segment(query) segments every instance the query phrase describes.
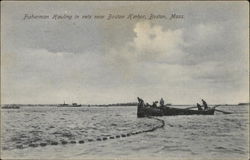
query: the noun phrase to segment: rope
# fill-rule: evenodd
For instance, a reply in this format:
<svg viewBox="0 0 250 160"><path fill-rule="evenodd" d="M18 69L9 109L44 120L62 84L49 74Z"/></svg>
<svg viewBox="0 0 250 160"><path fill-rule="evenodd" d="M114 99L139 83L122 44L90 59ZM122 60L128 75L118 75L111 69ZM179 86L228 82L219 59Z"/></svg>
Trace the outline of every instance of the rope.
<svg viewBox="0 0 250 160"><path fill-rule="evenodd" d="M43 142L39 144L36 144L32 143L27 146L21 145L17 145L16 148L21 149L29 147L44 147L48 145L57 145L76 144L76 143L81 144L92 142L97 142L115 139L127 137L144 133L148 132L152 132L160 128L162 128L166 125L165 124L164 120L157 118L148 116L147 118L152 119L154 119L161 123L159 124L161 125L157 125L149 129L145 130L138 131L124 134L117 135L105 137L93 139L89 139L76 141L67 141L63 140L59 142L54 141L48 142Z"/></svg>

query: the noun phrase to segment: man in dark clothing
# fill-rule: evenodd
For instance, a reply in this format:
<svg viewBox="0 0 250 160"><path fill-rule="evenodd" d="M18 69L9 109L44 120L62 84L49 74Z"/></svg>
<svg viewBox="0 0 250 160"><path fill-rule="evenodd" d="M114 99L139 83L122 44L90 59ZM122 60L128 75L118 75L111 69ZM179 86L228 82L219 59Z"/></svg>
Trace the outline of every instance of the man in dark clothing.
<svg viewBox="0 0 250 160"><path fill-rule="evenodd" d="M152 108L153 107L155 107L156 109L158 101L157 101L153 102Z"/></svg>
<svg viewBox="0 0 250 160"><path fill-rule="evenodd" d="M147 103L146 102L145 107L149 107L151 106Z"/></svg>
<svg viewBox="0 0 250 160"><path fill-rule="evenodd" d="M162 97L160 100L160 106L163 107L164 105L164 101Z"/></svg>
<svg viewBox="0 0 250 160"><path fill-rule="evenodd" d="M204 110L207 110L208 108L208 106L206 102L202 99L203 107L204 105Z"/></svg>
<svg viewBox="0 0 250 160"><path fill-rule="evenodd" d="M144 101L138 97L137 97L139 104L139 105L143 105L144 107Z"/></svg>

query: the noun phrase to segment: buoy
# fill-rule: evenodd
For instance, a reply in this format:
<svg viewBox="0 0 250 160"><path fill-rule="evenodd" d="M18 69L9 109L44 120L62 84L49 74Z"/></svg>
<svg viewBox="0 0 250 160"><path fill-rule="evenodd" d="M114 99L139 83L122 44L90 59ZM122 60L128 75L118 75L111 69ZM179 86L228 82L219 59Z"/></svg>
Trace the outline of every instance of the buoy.
<svg viewBox="0 0 250 160"><path fill-rule="evenodd" d="M95 140L91 139L88 139L88 142L93 142Z"/></svg>
<svg viewBox="0 0 250 160"><path fill-rule="evenodd" d="M126 137L126 135L124 134L122 134L121 137Z"/></svg>
<svg viewBox="0 0 250 160"><path fill-rule="evenodd" d="M79 143L82 144L85 142L82 140L80 140Z"/></svg>
<svg viewBox="0 0 250 160"><path fill-rule="evenodd" d="M62 144L67 144L69 142L65 141L61 141Z"/></svg>
<svg viewBox="0 0 250 160"><path fill-rule="evenodd" d="M17 145L16 148L21 149L25 148L22 146L24 145Z"/></svg>
<svg viewBox="0 0 250 160"><path fill-rule="evenodd" d="M75 141L70 141L71 144L75 144L77 142Z"/></svg>
<svg viewBox="0 0 250 160"><path fill-rule="evenodd" d="M116 138L120 138L120 135L117 135Z"/></svg>
<svg viewBox="0 0 250 160"><path fill-rule="evenodd" d="M150 129L145 131L143 132L152 132L153 130L154 129Z"/></svg>
<svg viewBox="0 0 250 160"><path fill-rule="evenodd" d="M28 145L31 147L38 147L38 144L34 144L32 143Z"/></svg>
<svg viewBox="0 0 250 160"><path fill-rule="evenodd" d="M40 143L40 147L41 146L43 147L47 145L47 143Z"/></svg>
<svg viewBox="0 0 250 160"><path fill-rule="evenodd" d="M113 135L112 137L111 135L110 139L114 139Z"/></svg>
<svg viewBox="0 0 250 160"><path fill-rule="evenodd" d="M104 136L103 140L107 140L106 136L105 138Z"/></svg>
<svg viewBox="0 0 250 160"><path fill-rule="evenodd" d="M58 145L58 142L51 142L51 145Z"/></svg>

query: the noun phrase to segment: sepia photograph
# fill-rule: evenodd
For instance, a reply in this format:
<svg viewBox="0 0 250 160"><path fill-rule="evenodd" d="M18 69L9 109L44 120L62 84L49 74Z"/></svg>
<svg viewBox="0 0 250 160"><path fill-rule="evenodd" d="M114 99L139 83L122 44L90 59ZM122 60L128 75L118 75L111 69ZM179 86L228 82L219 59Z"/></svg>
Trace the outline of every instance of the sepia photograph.
<svg viewBox="0 0 250 160"><path fill-rule="evenodd" d="M86 1L2 1L1 5L1 130L0 159L7 160L18 160L22 159L91 160L103 159L118 160L215 160L249 160L249 3L244 1Z"/></svg>

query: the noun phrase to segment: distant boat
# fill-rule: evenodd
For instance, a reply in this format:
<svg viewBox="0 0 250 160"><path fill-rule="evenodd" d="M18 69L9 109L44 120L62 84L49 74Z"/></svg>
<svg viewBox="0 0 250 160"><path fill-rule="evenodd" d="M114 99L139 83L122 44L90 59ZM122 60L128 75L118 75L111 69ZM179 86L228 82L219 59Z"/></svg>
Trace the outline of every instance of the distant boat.
<svg viewBox="0 0 250 160"><path fill-rule="evenodd" d="M20 107L20 106L13 104L15 105L6 105L1 108L3 109L19 109Z"/></svg>
<svg viewBox="0 0 250 160"><path fill-rule="evenodd" d="M65 107L69 106L69 105L65 103L65 100L64 103L59 105L58 107Z"/></svg>
<svg viewBox="0 0 250 160"><path fill-rule="evenodd" d="M64 100L64 103L59 105L58 107L80 107L81 105L82 104L72 103L72 105L66 104Z"/></svg>
<svg viewBox="0 0 250 160"><path fill-rule="evenodd" d="M238 105L249 105L249 103L238 103Z"/></svg>
<svg viewBox="0 0 250 160"><path fill-rule="evenodd" d="M137 108L137 117L157 116L167 116L184 115L214 115L215 109L214 107L207 110L195 110L187 109L175 108L169 107L166 105L159 107L145 106L144 103L139 101Z"/></svg>
<svg viewBox="0 0 250 160"><path fill-rule="evenodd" d="M72 103L72 107L80 107L81 105L82 104Z"/></svg>

